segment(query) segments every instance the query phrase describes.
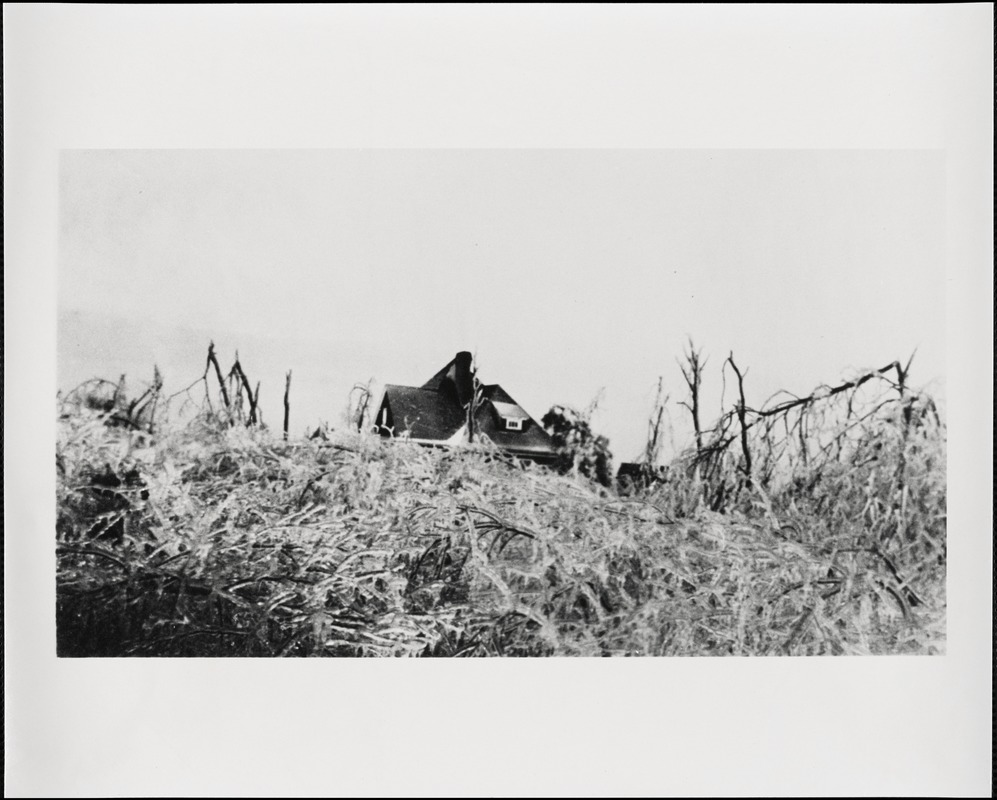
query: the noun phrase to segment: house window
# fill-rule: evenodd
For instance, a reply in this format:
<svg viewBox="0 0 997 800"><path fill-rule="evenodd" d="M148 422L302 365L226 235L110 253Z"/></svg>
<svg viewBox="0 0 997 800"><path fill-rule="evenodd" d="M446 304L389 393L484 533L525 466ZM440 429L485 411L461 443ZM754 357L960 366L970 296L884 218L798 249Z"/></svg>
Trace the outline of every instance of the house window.
<svg viewBox="0 0 997 800"><path fill-rule="evenodd" d="M505 418L505 426L507 430L522 431L522 420L519 419Z"/></svg>

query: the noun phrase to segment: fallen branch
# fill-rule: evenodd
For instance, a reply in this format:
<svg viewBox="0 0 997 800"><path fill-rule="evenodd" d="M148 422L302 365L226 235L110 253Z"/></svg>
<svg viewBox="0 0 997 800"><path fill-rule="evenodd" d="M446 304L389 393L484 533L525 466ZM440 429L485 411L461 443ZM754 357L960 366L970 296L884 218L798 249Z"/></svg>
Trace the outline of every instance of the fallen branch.
<svg viewBox="0 0 997 800"><path fill-rule="evenodd" d="M906 371L900 365L897 360L884 367L865 374L859 378L829 389L825 392L819 389L807 396L782 403L771 408L758 411L751 411L758 417L763 418L783 413L800 406L808 406L816 401L829 398L851 389L858 388L870 380L885 374L892 370L897 371L899 391L903 394L906 377Z"/></svg>

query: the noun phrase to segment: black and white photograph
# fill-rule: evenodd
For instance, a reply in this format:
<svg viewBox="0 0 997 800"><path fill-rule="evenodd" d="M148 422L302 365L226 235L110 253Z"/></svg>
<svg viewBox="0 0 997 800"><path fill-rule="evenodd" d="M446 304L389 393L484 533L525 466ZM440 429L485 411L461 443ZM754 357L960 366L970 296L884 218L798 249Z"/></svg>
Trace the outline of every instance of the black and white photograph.
<svg viewBox="0 0 997 800"><path fill-rule="evenodd" d="M943 654L946 647L946 439L942 157L936 152L568 150L96 151L64 151L60 164L56 630L59 656L777 656Z"/></svg>
<svg viewBox="0 0 997 800"><path fill-rule="evenodd" d="M6 790L13 796L174 795L661 795L988 794L991 762L992 548L992 7L494 6L6 6L5 25L5 563Z"/></svg>

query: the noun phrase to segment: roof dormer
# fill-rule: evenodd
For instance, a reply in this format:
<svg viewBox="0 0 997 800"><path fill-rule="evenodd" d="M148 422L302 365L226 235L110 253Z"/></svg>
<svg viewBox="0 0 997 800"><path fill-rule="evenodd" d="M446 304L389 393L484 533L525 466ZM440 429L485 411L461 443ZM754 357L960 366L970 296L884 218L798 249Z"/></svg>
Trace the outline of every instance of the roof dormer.
<svg viewBox="0 0 997 800"><path fill-rule="evenodd" d="M517 404L493 400L491 403L494 408L502 429L506 431L511 431L520 432L526 429L530 418L528 414Z"/></svg>

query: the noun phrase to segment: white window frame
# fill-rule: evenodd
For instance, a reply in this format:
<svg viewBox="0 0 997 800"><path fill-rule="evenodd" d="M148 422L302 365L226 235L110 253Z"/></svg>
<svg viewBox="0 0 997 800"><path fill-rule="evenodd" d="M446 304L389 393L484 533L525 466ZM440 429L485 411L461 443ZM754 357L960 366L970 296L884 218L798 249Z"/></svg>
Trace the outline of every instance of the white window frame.
<svg viewBox="0 0 997 800"><path fill-rule="evenodd" d="M523 430L523 420L510 418L505 418L505 426L506 430L521 431Z"/></svg>

